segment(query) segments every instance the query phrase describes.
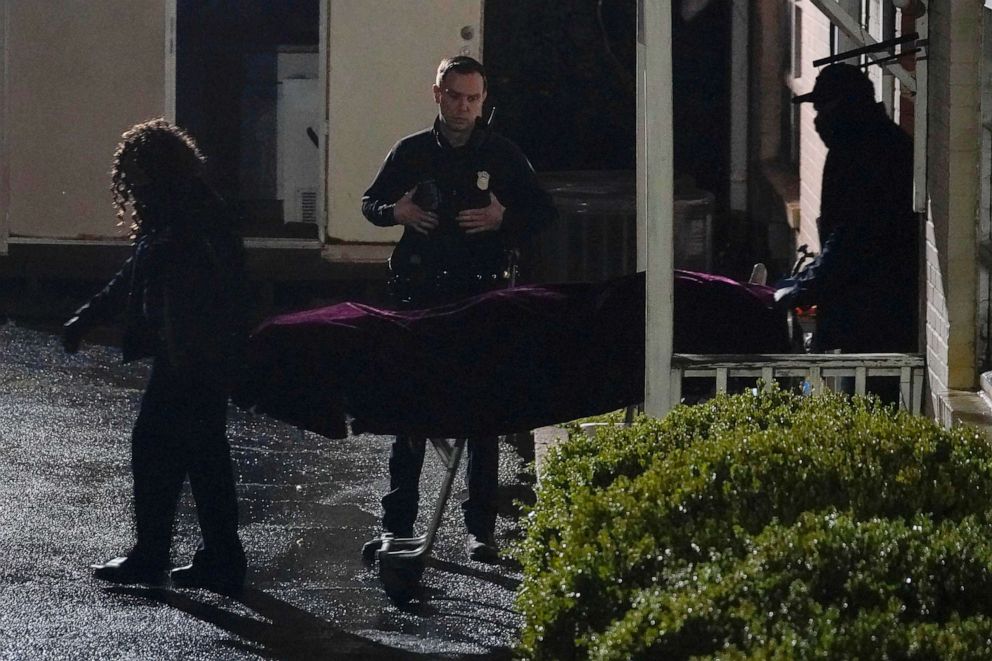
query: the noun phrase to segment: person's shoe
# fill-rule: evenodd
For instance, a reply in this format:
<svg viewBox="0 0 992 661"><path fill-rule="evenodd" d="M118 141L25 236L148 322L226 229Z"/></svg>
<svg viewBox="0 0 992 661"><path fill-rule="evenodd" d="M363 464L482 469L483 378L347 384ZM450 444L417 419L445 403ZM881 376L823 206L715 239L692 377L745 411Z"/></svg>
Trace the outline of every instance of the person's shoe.
<svg viewBox="0 0 992 661"><path fill-rule="evenodd" d="M247 569L247 564L242 550L238 544L233 550L223 553L214 552L201 548L196 551L191 564L173 569L170 574L174 587L189 588L202 588L224 594L235 594L243 588Z"/></svg>
<svg viewBox="0 0 992 661"><path fill-rule="evenodd" d="M167 572L165 567L147 562L138 558L125 556L112 559L104 563L91 565L94 577L98 579L120 584L144 584L159 585L164 584Z"/></svg>
<svg viewBox="0 0 992 661"><path fill-rule="evenodd" d="M488 563L495 563L499 562L499 550L493 537L492 534L480 535L469 533L466 539L466 551L470 560Z"/></svg>
<svg viewBox="0 0 992 661"><path fill-rule="evenodd" d="M244 567L219 566L194 560L191 564L173 569L170 573L173 586L183 588L201 588L224 594L238 593L244 586L246 571Z"/></svg>

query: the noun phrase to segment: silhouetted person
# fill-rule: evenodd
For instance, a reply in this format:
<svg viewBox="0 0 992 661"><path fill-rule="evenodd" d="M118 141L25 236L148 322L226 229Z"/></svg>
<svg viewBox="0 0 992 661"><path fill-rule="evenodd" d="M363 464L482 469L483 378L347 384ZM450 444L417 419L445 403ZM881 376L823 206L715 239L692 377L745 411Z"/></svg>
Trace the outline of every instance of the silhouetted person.
<svg viewBox="0 0 992 661"><path fill-rule="evenodd" d="M910 136L887 116L883 104L875 102L873 84L859 68L848 64L830 64L819 73L812 92L794 97L793 103L812 102L816 111L815 128L829 151L823 169L820 216L817 222L822 251L799 275L781 282L775 298L780 306L817 306L814 352L914 352L917 347L917 284L918 280L917 223L913 208L913 145Z"/></svg>
<svg viewBox="0 0 992 661"><path fill-rule="evenodd" d="M133 253L110 283L64 325L63 341L66 351L74 354L87 327L123 312L124 331L122 349L124 363L151 356L152 369L132 435L132 463L137 542L127 555L93 567L97 578L120 583L160 583L169 569L172 527L184 479L189 478L203 539L190 565L171 571L173 585L231 591L243 585L247 564L238 533L238 508L226 426L227 397L245 339L243 243L223 202L200 178L203 158L191 136L161 119L136 125L124 134L114 156L111 191L122 224L127 207L131 207Z"/></svg>
<svg viewBox="0 0 992 661"><path fill-rule="evenodd" d="M368 221L382 227L404 225L404 233L390 260L392 293L403 308L419 308L452 301L506 285L507 253L557 216L549 195L540 188L529 162L516 145L492 131L481 115L487 92L486 73L479 62L465 55L441 61L432 90L439 111L433 127L404 138L394 146L363 198L362 210ZM498 479L498 445L495 438L479 438L468 440L467 499L462 505L468 534L467 551L471 559L491 561L499 558L494 536ZM383 499L383 529L399 537L411 537L417 514L420 476L426 444L423 438L397 437L392 446L390 461L390 491Z"/></svg>

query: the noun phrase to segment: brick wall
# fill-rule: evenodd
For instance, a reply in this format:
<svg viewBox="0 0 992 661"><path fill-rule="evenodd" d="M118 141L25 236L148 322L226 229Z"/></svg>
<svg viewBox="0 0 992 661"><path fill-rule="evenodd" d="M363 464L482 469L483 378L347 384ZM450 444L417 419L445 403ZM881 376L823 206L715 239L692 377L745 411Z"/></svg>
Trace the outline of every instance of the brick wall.
<svg viewBox="0 0 992 661"><path fill-rule="evenodd" d="M928 144L927 183L929 198L925 236L926 349L932 404L937 416L948 421L947 392L956 389L974 389L977 385L975 346L977 273L976 228L978 196L978 159L980 150L979 77L981 3L930 3L928 16L930 43L928 65Z"/></svg>
<svg viewBox="0 0 992 661"><path fill-rule="evenodd" d="M820 250L816 224L819 215L822 172L827 150L814 128L815 111L810 103L801 104L800 135L800 199L801 221L797 239L798 244L806 243L814 251ZM795 81L797 94L812 90L818 70L812 66L812 61L829 55L830 21L810 4L804 3L802 43L803 43L802 77Z"/></svg>
<svg viewBox="0 0 992 661"><path fill-rule="evenodd" d="M935 412L941 414L941 395L948 390L948 360L947 339L949 335L949 318L945 294L945 280L941 267L941 252L946 250L949 155L946 149L949 139L950 110L949 85L941 84L950 74L950 47L946 40L937 38L950 34L950 8L938 5L930 8L928 19L931 41L927 66L928 70L928 168L927 184L929 199L925 233L926 323L925 328L928 377Z"/></svg>

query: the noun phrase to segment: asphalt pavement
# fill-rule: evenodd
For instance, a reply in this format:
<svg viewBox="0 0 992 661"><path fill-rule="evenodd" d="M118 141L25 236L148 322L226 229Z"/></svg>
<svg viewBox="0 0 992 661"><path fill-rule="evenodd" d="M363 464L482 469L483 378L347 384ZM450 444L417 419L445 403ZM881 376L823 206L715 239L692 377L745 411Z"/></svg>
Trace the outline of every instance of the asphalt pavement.
<svg viewBox="0 0 992 661"><path fill-rule="evenodd" d="M148 368L146 362L122 366L117 348L87 343L76 356L66 356L52 330L20 324L16 318L0 326L0 658L7 659L496 659L509 658L521 622L512 604L520 573L512 562L490 565L469 561L463 552L464 530L458 505L463 469L423 579L421 597L400 608L387 598L376 570L361 563L361 544L379 531L380 497L387 485L388 438L366 434L333 441L231 407L229 429L241 505L241 532L250 564L247 590L236 598L199 590L116 586L93 579L89 565L125 553L133 542L129 438ZM505 547L518 534L515 501L532 499L530 457L505 444L500 455L501 502L496 539ZM198 529L188 488L179 509L173 545L173 564L187 564L197 541ZM442 469L429 457L422 482L422 522L440 485Z"/></svg>

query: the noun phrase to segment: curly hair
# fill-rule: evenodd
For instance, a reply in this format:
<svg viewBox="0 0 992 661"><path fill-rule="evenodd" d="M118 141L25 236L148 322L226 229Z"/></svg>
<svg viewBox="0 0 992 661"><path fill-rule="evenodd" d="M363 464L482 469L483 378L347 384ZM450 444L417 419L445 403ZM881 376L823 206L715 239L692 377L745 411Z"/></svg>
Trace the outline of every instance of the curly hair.
<svg viewBox="0 0 992 661"><path fill-rule="evenodd" d="M133 181L128 181L127 169L136 165L149 179L147 187L176 194L187 188L200 177L205 159L195 141L187 132L162 118L157 118L135 125L124 133L115 151L111 175L112 179L111 190L119 227L126 224L124 219L127 205L131 205L130 237L135 240L142 232L152 229L148 224L155 221L142 215L142 202L145 195Z"/></svg>

